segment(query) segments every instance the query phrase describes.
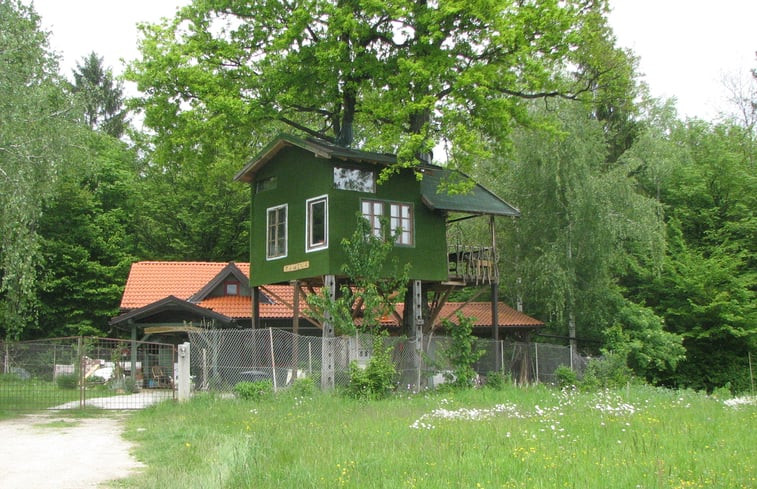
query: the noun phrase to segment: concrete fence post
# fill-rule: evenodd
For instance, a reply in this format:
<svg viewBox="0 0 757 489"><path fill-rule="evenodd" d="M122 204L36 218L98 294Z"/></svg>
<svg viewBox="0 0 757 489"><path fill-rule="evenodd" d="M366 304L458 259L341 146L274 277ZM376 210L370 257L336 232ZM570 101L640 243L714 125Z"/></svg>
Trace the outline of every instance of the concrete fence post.
<svg viewBox="0 0 757 489"><path fill-rule="evenodd" d="M190 342L186 342L178 346L178 401L187 401L190 397Z"/></svg>

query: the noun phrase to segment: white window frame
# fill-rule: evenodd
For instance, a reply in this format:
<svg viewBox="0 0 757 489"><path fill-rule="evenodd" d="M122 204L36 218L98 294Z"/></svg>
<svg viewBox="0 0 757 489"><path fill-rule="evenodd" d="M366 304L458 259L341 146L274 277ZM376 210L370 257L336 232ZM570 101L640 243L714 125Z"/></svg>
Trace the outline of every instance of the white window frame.
<svg viewBox="0 0 757 489"><path fill-rule="evenodd" d="M399 234L395 237L394 244L400 246L414 246L414 226L415 224L413 204L400 202L389 202L390 231L393 235L399 229L401 229ZM403 209L407 209L407 215L403 215Z"/></svg>
<svg viewBox="0 0 757 489"><path fill-rule="evenodd" d="M306 200L306 228L305 232L306 240L306 252L312 252L322 250L328 248L329 234L329 216L328 195L323 195ZM322 242L314 243L313 240L313 214L312 210L314 205L323 203L324 207L324 221L323 226L324 238Z"/></svg>
<svg viewBox="0 0 757 489"><path fill-rule="evenodd" d="M283 204L266 209L266 259L270 261L285 258L288 253L288 204ZM283 251L275 255L271 253L271 216L274 212L277 213L283 210L284 222L284 240Z"/></svg>

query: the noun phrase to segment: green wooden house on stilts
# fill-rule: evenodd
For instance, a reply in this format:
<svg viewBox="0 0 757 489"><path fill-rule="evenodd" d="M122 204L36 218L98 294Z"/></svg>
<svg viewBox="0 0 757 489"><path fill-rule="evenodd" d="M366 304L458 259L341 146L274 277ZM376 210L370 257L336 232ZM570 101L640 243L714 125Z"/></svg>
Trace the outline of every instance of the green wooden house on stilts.
<svg viewBox="0 0 757 489"><path fill-rule="evenodd" d="M424 335L451 291L467 285L490 286L492 297L492 337L499 339L497 303L499 277L495 238L495 216L518 217L519 211L480 185L474 184L467 194L450 195L439 188L444 181L468 178L458 172L429 164L399 170L379 185L377 181L381 170L398 162L395 155L361 151L342 147L320 140L280 135L239 171L234 180L251 184L251 217L250 284L253 288L253 327L257 326L260 291L267 285L288 283L294 287L294 328L299 320L298 297L323 286L333 295L339 282L347 279L340 273L347 256L340 242L355 231L355 215L359 212L366 218L376 233L381 233L381 220L388 219L391 230L400 230L396 237L392 254L401 264L410 263L412 303L404 306L404 323L410 325L409 334L416 340L418 359ZM452 215L456 220L480 216L489 217L491 237L488 243L465 243L450 249L447 244L447 228ZM333 365L326 346L334 334L333 325L326 321L321 326L325 345L322 369L322 386L333 387Z"/></svg>

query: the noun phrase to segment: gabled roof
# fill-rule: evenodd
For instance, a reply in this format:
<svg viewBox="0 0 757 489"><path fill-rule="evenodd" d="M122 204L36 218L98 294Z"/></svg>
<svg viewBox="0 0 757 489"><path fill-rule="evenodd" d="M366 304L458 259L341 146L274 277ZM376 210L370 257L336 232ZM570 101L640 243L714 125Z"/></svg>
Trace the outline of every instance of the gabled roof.
<svg viewBox="0 0 757 489"><path fill-rule="evenodd" d="M249 263L145 261L132 263L120 307L123 312L145 307L171 296L210 310L231 318L251 318L251 300L249 296L231 296L209 297L208 294L230 277L246 285L249 281ZM261 304L272 304L270 298L261 292Z"/></svg>
<svg viewBox="0 0 757 489"><path fill-rule="evenodd" d="M396 163L396 156L392 154L369 152L342 147L325 141L312 138L301 138L287 134L280 134L251 160L235 175L234 180L246 182L251 182L255 173L286 147L295 146L311 152L318 157L329 159L338 159L386 165Z"/></svg>
<svg viewBox="0 0 757 489"><path fill-rule="evenodd" d="M520 216L520 212L515 208L476 182L467 194L450 194L445 191L439 191L441 182L452 180L472 180L467 176L457 170L447 169L433 165L419 165L419 169L423 176L421 183L421 190L423 201L429 208L438 210L477 214L508 216ZM305 139L286 134L280 134L249 162L235 175L234 180L251 183L254 175L284 148L294 146L312 152L315 156L328 159L338 159L370 163L382 166L388 166L397 163L397 155L363 151L343 147L321 140L310 138Z"/></svg>
<svg viewBox="0 0 757 489"><path fill-rule="evenodd" d="M249 280L249 266L247 263L247 273L245 274L234 262L230 262L212 279L201 289L191 296L188 300L195 303L199 302L206 298L213 290L228 280L230 276L240 283L247 283Z"/></svg>
<svg viewBox="0 0 757 489"><path fill-rule="evenodd" d="M222 314L217 313L210 309L203 307L197 305L173 296L169 296L157 301L146 305L142 307L131 310L111 319L110 324L116 325L147 318L162 312L169 311L181 312L202 318L217 321L223 324L229 324L233 322L232 318Z"/></svg>
<svg viewBox="0 0 757 489"><path fill-rule="evenodd" d="M141 261L133 263L125 287L120 307L123 311L138 308L172 295L184 300L188 300L200 291L231 264L221 262ZM242 273L245 278L249 276L249 264L245 263L234 264Z"/></svg>

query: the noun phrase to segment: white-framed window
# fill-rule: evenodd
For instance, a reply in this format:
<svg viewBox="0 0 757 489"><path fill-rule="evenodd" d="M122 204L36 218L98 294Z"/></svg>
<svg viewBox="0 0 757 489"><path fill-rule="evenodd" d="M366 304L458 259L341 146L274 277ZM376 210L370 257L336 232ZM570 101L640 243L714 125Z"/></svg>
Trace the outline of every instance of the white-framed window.
<svg viewBox="0 0 757 489"><path fill-rule="evenodd" d="M328 248L328 196L324 195L306 200L306 252L315 251Z"/></svg>
<svg viewBox="0 0 757 489"><path fill-rule="evenodd" d="M272 207L267 209L267 218L266 253L267 259L273 259L282 258L287 256L287 220L288 206L285 204L280 206Z"/></svg>
<svg viewBox="0 0 757 489"><path fill-rule="evenodd" d="M396 233L395 244L399 245L410 246L414 245L414 235L413 208L412 204L402 203L390 203L390 230L392 234Z"/></svg>
<svg viewBox="0 0 757 489"><path fill-rule="evenodd" d="M363 217L368 220L372 234L377 237L382 237L382 230L381 219L383 215L383 210L384 204L382 201L366 200L361 200L361 210Z"/></svg>
<svg viewBox="0 0 757 489"><path fill-rule="evenodd" d="M375 193L375 175L373 171L360 169L335 166L333 170L334 182L334 188L344 190L349 190L370 193Z"/></svg>

